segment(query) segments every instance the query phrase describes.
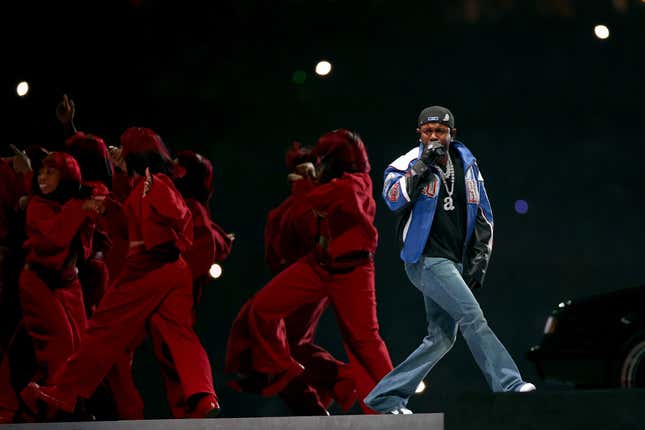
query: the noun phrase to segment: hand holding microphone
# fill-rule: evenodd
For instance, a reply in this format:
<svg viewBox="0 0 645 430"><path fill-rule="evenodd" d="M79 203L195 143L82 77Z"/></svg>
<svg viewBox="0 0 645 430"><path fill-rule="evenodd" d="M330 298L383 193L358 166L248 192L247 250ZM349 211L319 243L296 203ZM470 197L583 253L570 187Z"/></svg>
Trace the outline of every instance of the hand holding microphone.
<svg viewBox="0 0 645 430"><path fill-rule="evenodd" d="M446 154L445 149L439 140L433 140L428 143L425 147L423 151L421 156L421 160L428 166L434 163Z"/></svg>
<svg viewBox="0 0 645 430"><path fill-rule="evenodd" d="M446 154L446 150L445 149L439 140L432 140L425 146L420 157L413 167L412 169L416 175L422 175L428 171L429 166L435 162Z"/></svg>

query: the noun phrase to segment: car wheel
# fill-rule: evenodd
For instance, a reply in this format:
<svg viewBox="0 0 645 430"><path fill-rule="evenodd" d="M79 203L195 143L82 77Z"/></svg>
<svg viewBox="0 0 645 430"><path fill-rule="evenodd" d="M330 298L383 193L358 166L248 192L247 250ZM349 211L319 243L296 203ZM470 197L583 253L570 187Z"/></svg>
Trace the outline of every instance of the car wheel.
<svg viewBox="0 0 645 430"><path fill-rule="evenodd" d="M634 342L630 342L629 346L626 349L626 353L620 364L620 386L623 388L628 388L645 387L645 338L640 337Z"/></svg>

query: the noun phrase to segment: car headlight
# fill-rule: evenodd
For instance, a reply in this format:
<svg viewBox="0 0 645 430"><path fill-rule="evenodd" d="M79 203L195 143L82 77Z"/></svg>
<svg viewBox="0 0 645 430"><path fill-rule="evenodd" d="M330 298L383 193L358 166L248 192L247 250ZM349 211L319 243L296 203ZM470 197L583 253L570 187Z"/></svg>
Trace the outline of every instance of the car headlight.
<svg viewBox="0 0 645 430"><path fill-rule="evenodd" d="M544 334L551 334L555 331L556 325L556 318L553 316L549 316L546 321L544 329Z"/></svg>

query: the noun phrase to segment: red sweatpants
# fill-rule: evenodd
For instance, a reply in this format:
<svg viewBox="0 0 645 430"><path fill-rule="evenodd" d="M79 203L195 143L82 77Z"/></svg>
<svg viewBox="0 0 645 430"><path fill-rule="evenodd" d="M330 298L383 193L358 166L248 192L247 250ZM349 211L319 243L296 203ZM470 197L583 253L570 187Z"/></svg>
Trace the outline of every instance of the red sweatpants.
<svg viewBox="0 0 645 430"><path fill-rule="evenodd" d="M300 365L291 353L286 334L284 318L303 305L318 302L327 296L335 312L350 362L359 398L364 398L382 377L392 369L392 364L386 347L378 332L374 278L374 266L372 262L357 267L348 274L332 274L322 269L310 256L301 259L279 274L252 298L249 329L254 342L252 349L252 367L261 372L276 375L275 382L262 392L266 395L273 395L280 391L296 376L302 372Z"/></svg>
<svg viewBox="0 0 645 430"><path fill-rule="evenodd" d="M104 295L108 287L109 281L109 271L103 259L91 258L86 261L80 268L79 277L82 286L84 302L88 318L92 315L101 299Z"/></svg>
<svg viewBox="0 0 645 430"><path fill-rule="evenodd" d="M15 330L5 348L0 354L0 421L15 414L20 409L19 394L26 384L31 381L37 368L35 360L32 340L27 333L21 322Z"/></svg>
<svg viewBox="0 0 645 430"><path fill-rule="evenodd" d="M134 382L132 374L132 368L133 352L128 351L121 356L106 376L105 381L106 382L115 407L115 412L118 418L124 420L136 420L144 418L143 411L144 406L143 401Z"/></svg>
<svg viewBox="0 0 645 430"><path fill-rule="evenodd" d="M306 383L315 389L323 405L328 407L332 400L336 401L343 410L348 410L356 400L355 388L350 366L336 358L326 350L315 343L316 330L323 314L329 306L329 299L325 297L320 301L305 305L292 313L285 318L285 328L292 356L306 368L303 377ZM285 397L284 391L281 395Z"/></svg>
<svg viewBox="0 0 645 430"><path fill-rule="evenodd" d="M25 268L20 275L19 288L20 299L23 315L23 324L34 344L35 355L38 368L34 380L41 383L49 383L53 374L60 368L68 357L78 349L83 331L86 325L86 317L81 287L78 277L67 281L57 288L52 289L32 270Z"/></svg>
<svg viewBox="0 0 645 430"><path fill-rule="evenodd" d="M129 350L121 357L107 375L105 382L115 407L112 413L116 415L115 418L132 420L137 419L143 419L143 402L134 382L132 374L132 363L133 353ZM88 317L91 317L107 290L109 281L109 269L102 258L93 258L88 260L81 266L79 274L83 290L83 297Z"/></svg>
<svg viewBox="0 0 645 430"><path fill-rule="evenodd" d="M145 273L138 277L129 277L127 271L122 274L122 279L107 291L94 314L78 351L72 355L54 377L53 383L61 389L85 398L89 397L110 369L131 347L134 342L143 338L147 325L160 332L167 345L181 382L184 398L199 393L214 393L211 370L207 356L192 327L192 316L193 298L191 272L184 260L181 258L174 262L165 264L157 269Z"/></svg>
<svg viewBox="0 0 645 430"><path fill-rule="evenodd" d="M171 412L174 418L185 418L187 411L187 397L184 396L184 389L182 386L182 377L179 373L171 353L172 347L169 342L177 342L177 339L170 338L165 335L160 324L150 324L149 329L155 356L159 363L166 392L167 400L170 406ZM194 327L196 320L196 308L199 303L206 279L203 276L193 281L193 310L190 325ZM175 348L181 348L181 345L176 345Z"/></svg>

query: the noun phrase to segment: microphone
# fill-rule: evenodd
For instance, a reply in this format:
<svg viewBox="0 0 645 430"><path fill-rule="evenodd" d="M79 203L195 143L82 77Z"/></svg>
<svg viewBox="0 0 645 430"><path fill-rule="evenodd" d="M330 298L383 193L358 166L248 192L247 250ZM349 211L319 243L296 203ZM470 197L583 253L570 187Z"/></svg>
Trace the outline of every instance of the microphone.
<svg viewBox="0 0 645 430"><path fill-rule="evenodd" d="M433 140L429 142L428 147L431 150L433 150L442 146L440 141L438 140Z"/></svg>
<svg viewBox="0 0 645 430"><path fill-rule="evenodd" d="M445 155L445 149L439 140L433 140L428 143L427 148L430 151L434 152L438 155L441 156Z"/></svg>

